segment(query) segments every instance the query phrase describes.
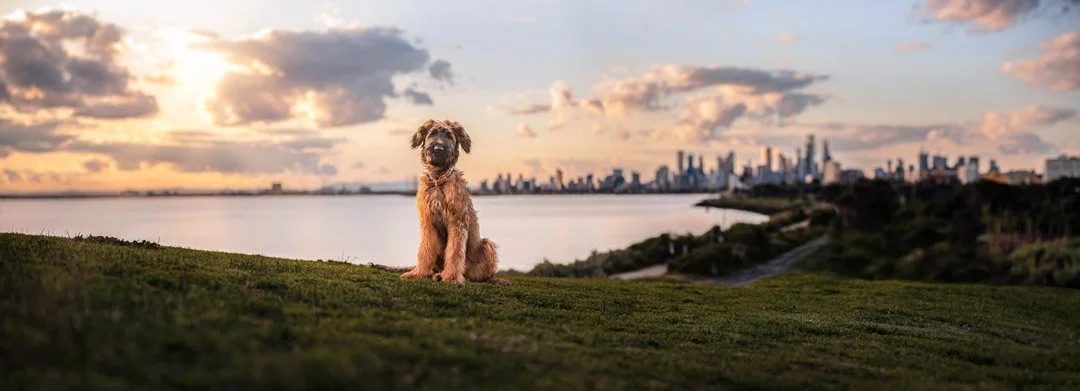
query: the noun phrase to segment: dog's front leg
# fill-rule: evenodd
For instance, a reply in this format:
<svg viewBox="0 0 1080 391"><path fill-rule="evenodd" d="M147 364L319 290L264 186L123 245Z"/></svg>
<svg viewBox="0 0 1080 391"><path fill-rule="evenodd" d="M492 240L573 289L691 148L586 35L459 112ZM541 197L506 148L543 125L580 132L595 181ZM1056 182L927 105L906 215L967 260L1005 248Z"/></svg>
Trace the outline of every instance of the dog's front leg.
<svg viewBox="0 0 1080 391"><path fill-rule="evenodd" d="M434 275L438 259L442 256L445 245L440 238L438 231L434 225L425 220L421 222L421 238L418 250L416 267L412 270L401 275L402 278L427 278Z"/></svg>
<svg viewBox="0 0 1080 391"><path fill-rule="evenodd" d="M457 284L465 283L464 275L466 255L466 245L468 238L468 229L462 224L455 224L448 227L447 236L447 244L443 271L438 276L441 280Z"/></svg>

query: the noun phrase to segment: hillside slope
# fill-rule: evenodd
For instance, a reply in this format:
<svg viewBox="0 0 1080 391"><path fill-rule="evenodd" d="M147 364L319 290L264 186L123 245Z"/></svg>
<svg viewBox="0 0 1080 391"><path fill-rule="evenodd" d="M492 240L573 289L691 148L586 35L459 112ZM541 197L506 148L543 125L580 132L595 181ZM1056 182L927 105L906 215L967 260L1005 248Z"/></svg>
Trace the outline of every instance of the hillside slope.
<svg viewBox="0 0 1080 391"><path fill-rule="evenodd" d="M324 387L374 389L797 389L801 388L928 389L973 385L979 388L1010 389L1018 385L1064 388L1080 387L1080 294L1072 289L1004 287L850 280L808 275L761 280L748 287L514 277L512 287L471 284L456 287L427 281L402 281L395 274L345 263L300 261L123 243L0 233L0 389L124 388L308 389Z"/></svg>

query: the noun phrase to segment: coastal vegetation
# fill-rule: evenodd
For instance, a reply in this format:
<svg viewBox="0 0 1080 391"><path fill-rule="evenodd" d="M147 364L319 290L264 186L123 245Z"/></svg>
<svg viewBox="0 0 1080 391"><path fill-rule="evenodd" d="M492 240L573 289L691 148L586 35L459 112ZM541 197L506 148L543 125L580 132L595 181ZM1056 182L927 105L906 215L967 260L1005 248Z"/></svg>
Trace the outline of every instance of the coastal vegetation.
<svg viewBox="0 0 1080 391"><path fill-rule="evenodd" d="M1080 387L1077 333L1080 315L1080 295L1062 289L850 279L808 274L771 278L743 287L652 282L626 283L597 279L564 279L512 276L509 288L477 283L455 286L429 281L402 281L396 274L344 262L304 261L146 245L105 238L91 240L3 233L0 242L0 389L250 389L269 390L369 388L382 390L515 389L676 389L1073 389Z"/></svg>
<svg viewBox="0 0 1080 391"><path fill-rule="evenodd" d="M708 276L719 276L748 267L763 263L800 245L823 235L831 219L820 215L836 214L829 206L810 202L788 202L780 200L758 200L750 198L724 200L725 205L774 210L768 221L759 224L737 223L724 230L718 225L700 234L677 234L665 233L640 241L625 248L602 252L594 251L585 259L566 264L552 263L546 259L525 274L532 276L559 277L595 277L600 278L662 264L669 264L669 270L684 274ZM809 222L805 226L793 227L801 222ZM818 216L818 220L810 221L812 216Z"/></svg>
<svg viewBox="0 0 1080 391"><path fill-rule="evenodd" d="M830 224L830 238L825 250L800 265L800 269L830 272L863 278L1043 285L1080 288L1080 179L1065 179L1046 184L1013 186L987 181L958 186L923 183L902 186L882 181L863 181L831 191L824 197L837 206L839 213Z"/></svg>

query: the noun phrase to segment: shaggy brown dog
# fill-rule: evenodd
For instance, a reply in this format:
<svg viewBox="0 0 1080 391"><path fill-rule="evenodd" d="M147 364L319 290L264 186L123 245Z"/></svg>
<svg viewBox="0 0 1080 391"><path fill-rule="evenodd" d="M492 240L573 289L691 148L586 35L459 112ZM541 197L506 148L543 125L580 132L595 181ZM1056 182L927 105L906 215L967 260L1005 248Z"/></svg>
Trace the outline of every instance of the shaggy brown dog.
<svg viewBox="0 0 1080 391"><path fill-rule="evenodd" d="M509 281L495 277L498 259L496 245L488 239L480 237L478 220L463 174L455 168L460 150L470 154L471 148L471 139L461 124L454 121L438 121L429 119L420 126L412 137L411 144L413 149L421 147L421 157L425 170L424 175L419 182L416 198L421 234L416 267L403 274L402 278L431 278L457 284L470 281L508 285Z"/></svg>

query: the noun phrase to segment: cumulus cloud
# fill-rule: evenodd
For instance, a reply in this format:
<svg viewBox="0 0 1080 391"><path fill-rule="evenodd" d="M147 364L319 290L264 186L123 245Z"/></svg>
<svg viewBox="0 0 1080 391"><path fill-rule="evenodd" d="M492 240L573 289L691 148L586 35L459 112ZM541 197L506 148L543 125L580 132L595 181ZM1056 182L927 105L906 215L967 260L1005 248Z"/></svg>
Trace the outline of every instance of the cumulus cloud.
<svg viewBox="0 0 1080 391"><path fill-rule="evenodd" d="M523 138L536 138L537 134L525 123L521 123L518 128L516 135Z"/></svg>
<svg viewBox="0 0 1080 391"><path fill-rule="evenodd" d="M783 44L792 44L797 43L799 39L799 35L792 33L786 32L782 32L777 37L777 41Z"/></svg>
<svg viewBox="0 0 1080 391"><path fill-rule="evenodd" d="M1074 31L1061 34L1039 45L1041 54L1039 58L1007 62L1001 67L1002 71L1029 84L1060 92L1077 90L1080 86L1080 31Z"/></svg>
<svg viewBox="0 0 1080 391"><path fill-rule="evenodd" d="M569 85L557 81L550 90L552 100L550 104L533 104L503 111L513 115L528 115L549 112L552 116L552 128L559 127L575 115L596 115L611 118L625 118L638 113L670 110L674 106L667 98L710 88L718 92L713 96L690 96L687 100L674 133L684 141L704 141L712 139L738 119L746 117L765 123L782 126L809 108L824 103L827 96L798 91L815 83L826 80L829 76L800 73L787 69L772 71L736 67L667 65L654 67L640 77L603 81L593 87L596 97L574 100ZM661 137L663 133L649 132L650 136Z"/></svg>
<svg viewBox="0 0 1080 391"><path fill-rule="evenodd" d="M921 4L916 6L913 12L915 16L924 20L957 25L967 26L969 32L983 33L1003 31L1019 23L1024 19L1039 16L1050 16L1068 14L1076 14L1070 9L1080 3L1080 0L927 0Z"/></svg>
<svg viewBox="0 0 1080 391"><path fill-rule="evenodd" d="M907 42L901 43L896 46L896 51L903 53L908 53L928 50L932 47L928 42Z"/></svg>
<svg viewBox="0 0 1080 391"><path fill-rule="evenodd" d="M399 96L392 79L396 76L426 71L428 75L438 80L449 81L452 77L449 63L443 60L431 63L428 51L409 42L398 28L374 28L351 27L317 31L273 31L253 37L233 40L215 37L194 47L219 53L228 61L241 69L226 72L215 87L213 96L203 103L215 124L231 126L258 123L269 123L304 117L320 127L332 127L373 122L384 118L387 98ZM431 97L412 88L404 93L406 98L417 104L430 104Z"/></svg>
<svg viewBox="0 0 1080 391"><path fill-rule="evenodd" d="M1031 133L1012 133L1007 135L1002 139L998 149L1002 153L1008 155L1025 154L1044 155L1052 153L1057 149L1055 146L1042 140L1037 134Z"/></svg>
<svg viewBox="0 0 1080 391"><path fill-rule="evenodd" d="M0 26L0 104L9 105L21 112L33 112L46 109L71 109L79 116L108 119L145 117L158 113L158 106L154 97L132 88L130 84L135 78L117 59L126 31L116 25L100 21L95 16L69 11L57 11L23 12L18 17L5 19Z"/></svg>
<svg viewBox="0 0 1080 391"><path fill-rule="evenodd" d="M997 111L985 113L982 118L981 125L981 132L992 140L996 140L1005 135L1029 132L1036 129L1052 126L1077 116L1077 110L1056 108L1034 105L1030 105L1021 109L1013 111Z"/></svg>

